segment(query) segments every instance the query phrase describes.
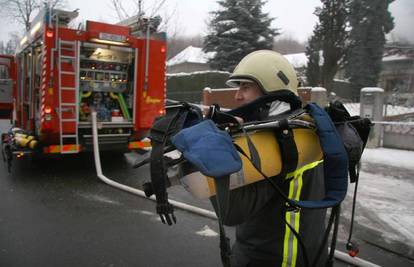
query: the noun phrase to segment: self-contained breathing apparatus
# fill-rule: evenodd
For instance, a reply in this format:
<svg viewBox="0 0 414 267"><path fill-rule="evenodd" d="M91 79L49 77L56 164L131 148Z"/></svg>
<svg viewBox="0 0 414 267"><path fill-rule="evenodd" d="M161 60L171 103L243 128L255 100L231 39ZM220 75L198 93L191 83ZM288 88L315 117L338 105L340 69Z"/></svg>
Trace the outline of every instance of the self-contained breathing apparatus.
<svg viewBox="0 0 414 267"><path fill-rule="evenodd" d="M36 151L40 148L39 142L34 135L32 135L17 127L12 127L7 133L3 133L1 138L2 154L3 161L7 164L8 172L11 172L12 161L13 157L13 153L19 151L19 153L31 152Z"/></svg>
<svg viewBox="0 0 414 267"><path fill-rule="evenodd" d="M322 251L328 239L332 226L334 226L328 265L332 265L339 222L340 204L346 195L349 171L351 183L358 184L359 162L367 140L371 123L368 119L361 119L358 115L352 118L340 102L331 103L326 111L315 104L309 104L302 109L299 97L287 90L280 90L265 95L250 103L228 112L222 112L218 106L212 106L204 119L200 109L195 106L185 103L166 106L166 116L157 118L150 132L150 137L153 147L149 158L135 165L136 168L150 162L151 182L142 185L147 196L155 194L157 202L156 209L163 223L170 225L176 222L173 207L168 201L167 188L172 185L167 173L168 169L177 165L181 166L181 178L186 181L183 186L200 197L216 195L218 209L217 213L220 230L220 244L223 266L230 266L230 245L225 233L220 214L220 202L225 201L229 190L233 190L231 175L242 172L244 180L236 185L241 186L261 180L266 179L283 199L290 210L332 208L327 228L318 251ZM275 181L298 168L302 164L306 164L320 159L324 160L325 198L317 201L297 201L288 198ZM276 100L290 103L291 110L273 117L263 117L270 104ZM305 266L314 266L318 261L317 257L311 264L307 258L306 249L298 234L291 228L298 240L303 252ZM260 144L262 138L273 141L274 146L267 142L265 148L273 147L275 158L270 157ZM358 248L351 242L352 223L347 247L353 255ZM169 157L169 152L180 150L180 157ZM200 188L201 183L204 195L194 190L195 184ZM240 124L235 116L243 118L245 123ZM273 160L273 164L269 166L267 162ZM352 221L355 206L353 204ZM255 177L250 180L245 177Z"/></svg>

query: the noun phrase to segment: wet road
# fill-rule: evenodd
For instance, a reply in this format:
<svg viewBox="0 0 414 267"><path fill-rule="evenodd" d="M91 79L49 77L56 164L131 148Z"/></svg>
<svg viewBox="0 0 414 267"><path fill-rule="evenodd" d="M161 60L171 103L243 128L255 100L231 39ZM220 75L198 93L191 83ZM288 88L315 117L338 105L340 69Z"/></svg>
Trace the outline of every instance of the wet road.
<svg viewBox="0 0 414 267"><path fill-rule="evenodd" d="M207 227L216 230L216 221L204 218L181 211L176 211L179 223L171 227L163 225L154 213L155 206L153 202L114 189L97 181L90 156L66 157L62 159L47 160L37 166L29 166L28 162L20 162L14 166L12 175L8 175L4 165L0 164L0 266L219 266L217 238L207 236L210 232L196 234ZM127 182L140 172L134 173L121 155L106 155L102 161L104 170L108 169L107 175L117 174L119 181Z"/></svg>

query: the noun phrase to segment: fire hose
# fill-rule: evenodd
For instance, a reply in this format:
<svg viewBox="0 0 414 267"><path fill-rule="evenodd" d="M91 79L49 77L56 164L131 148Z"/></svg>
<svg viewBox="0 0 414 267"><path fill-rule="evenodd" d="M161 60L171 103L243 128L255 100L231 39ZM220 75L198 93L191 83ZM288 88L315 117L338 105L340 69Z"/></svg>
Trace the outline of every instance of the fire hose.
<svg viewBox="0 0 414 267"><path fill-rule="evenodd" d="M101 165L99 147L98 139L97 120L97 115L96 111L93 111L92 114L93 146L96 171L98 178L105 183L113 187L144 198L148 199L143 191L123 184L119 183L108 178L103 174ZM218 219L214 212L195 207L178 201L170 200L171 204L178 208L197 214L201 215L205 217L213 219ZM155 196L148 198L156 202Z"/></svg>

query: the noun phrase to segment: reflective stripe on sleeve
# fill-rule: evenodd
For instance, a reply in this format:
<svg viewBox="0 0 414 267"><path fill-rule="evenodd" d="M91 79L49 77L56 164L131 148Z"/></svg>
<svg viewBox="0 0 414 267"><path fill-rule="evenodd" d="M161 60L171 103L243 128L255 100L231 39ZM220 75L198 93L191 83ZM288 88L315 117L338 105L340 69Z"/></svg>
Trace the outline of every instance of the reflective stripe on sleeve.
<svg viewBox="0 0 414 267"><path fill-rule="evenodd" d="M294 267L296 266L298 247L298 241L294 234L291 231L287 224L285 227L285 232L283 252L283 256L282 267ZM323 161L317 161L306 165L299 169L286 175L286 179L294 178L290 181L289 190L289 199L300 200L301 193L303 184L303 173L308 170L314 168ZM300 223L300 219L301 211L287 211L285 214L285 219L288 224L299 234Z"/></svg>

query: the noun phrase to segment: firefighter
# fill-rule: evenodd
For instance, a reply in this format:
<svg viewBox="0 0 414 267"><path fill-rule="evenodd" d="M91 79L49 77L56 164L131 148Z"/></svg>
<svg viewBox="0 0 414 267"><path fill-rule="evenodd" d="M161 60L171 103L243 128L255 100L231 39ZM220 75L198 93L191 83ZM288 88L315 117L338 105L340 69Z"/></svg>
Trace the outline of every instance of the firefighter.
<svg viewBox="0 0 414 267"><path fill-rule="evenodd" d="M318 253L316 266L321 266L327 258L327 249L325 245L319 253L318 249L322 242L325 224L326 209L306 210L308 209L290 210L283 199L275 191L266 180L264 180L229 191L227 205L219 209L224 225L236 227L236 239L232 249L231 267L262 266L305 266L303 254L307 252L307 258L311 264ZM249 54L241 60L228 80L227 85L239 88L234 99L241 105L248 103L265 94L290 91L297 95L298 80L294 68L283 56L276 52L267 50L260 50ZM318 200L323 198L325 194L322 162L313 162L285 176L284 181L276 181L290 198L300 200ZM274 101L265 112L259 113L257 120L262 120L267 116L289 112L290 104L280 101ZM213 206L218 209L216 201L212 200ZM295 237L294 232L299 233L299 240ZM305 250L298 243L303 241ZM237 119L241 121L246 120L242 118Z"/></svg>

